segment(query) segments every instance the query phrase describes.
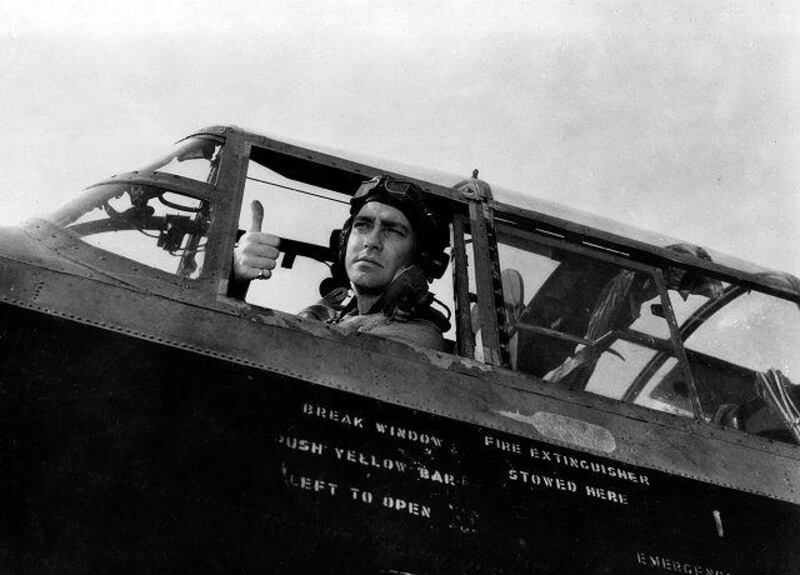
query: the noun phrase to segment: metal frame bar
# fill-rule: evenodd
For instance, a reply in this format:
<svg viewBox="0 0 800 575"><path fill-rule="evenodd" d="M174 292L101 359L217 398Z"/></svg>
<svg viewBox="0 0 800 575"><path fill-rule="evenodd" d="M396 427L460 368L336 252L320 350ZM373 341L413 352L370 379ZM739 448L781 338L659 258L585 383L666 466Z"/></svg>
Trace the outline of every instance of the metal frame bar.
<svg viewBox="0 0 800 575"><path fill-rule="evenodd" d="M216 188L217 200L212 203L212 223L207 245L213 246L213 252L207 252L202 275L209 269L214 274L208 279L215 283L215 291L218 296L226 295L228 280L232 264L232 256L238 228L238 221L247 169L250 147L238 133L232 132L226 139L221 156Z"/></svg>
<svg viewBox="0 0 800 575"><path fill-rule="evenodd" d="M636 271L649 272L653 270L653 266L630 259L628 255L621 252L612 252L595 246L589 247L564 238L555 237L532 231L514 227L508 223L498 222L497 227L499 233L502 237L503 242L511 246L530 252L530 242L570 252L608 263L616 264Z"/></svg>
<svg viewBox="0 0 800 575"><path fill-rule="evenodd" d="M481 322L481 338L485 362L497 366L509 366L508 340L505 328L506 322L496 238L491 208L480 198L473 198L469 205L469 211L475 261L475 269L478 304Z"/></svg>
<svg viewBox="0 0 800 575"><path fill-rule="evenodd" d="M725 293L717 299L708 301L693 313L680 327L681 340L684 341L712 315L741 295L746 292L745 288L733 285L727 288ZM638 396L653 376L662 366L668 357L662 352L652 358L640 372L636 379L623 396L624 401L633 402Z"/></svg>
<svg viewBox="0 0 800 575"><path fill-rule="evenodd" d="M685 349L682 342L681 333L671 305L663 272L661 269L656 268L653 273L656 284L664 310L664 316L667 321L669 328L672 342L680 364L685 376L693 413L698 420L705 420L703 407L700 401L699 394L693 376Z"/></svg>
<svg viewBox="0 0 800 575"><path fill-rule="evenodd" d="M618 330L618 338L641 346L660 351L665 351L669 353L674 353L673 344L671 340L664 339L649 335L639 331L631 329Z"/></svg>
<svg viewBox="0 0 800 575"><path fill-rule="evenodd" d="M452 234L453 282L456 324L457 354L463 357L475 358L475 336L472 329L470 308L471 304L469 294L468 260L466 251L465 232L466 227L464 215L455 214L453 220Z"/></svg>
<svg viewBox="0 0 800 575"><path fill-rule="evenodd" d="M517 330L526 331L536 333L577 344L586 345L593 345L595 342L589 339L569 334L552 329L522 322L516 322L510 325L509 335L512 337ZM514 333L511 333L512 329Z"/></svg>
<svg viewBox="0 0 800 575"><path fill-rule="evenodd" d="M742 270L727 263L719 263L677 253L663 246L634 239L630 237L595 228L566 219L492 200L491 205L504 221L518 225L534 227L541 226L548 233L556 233L575 242L587 244L611 251L627 252L633 257L652 260L652 265L664 266L671 265L680 265L727 282L744 283L768 294L799 303L798 294L789 289L774 284L764 277L765 269L754 272Z"/></svg>

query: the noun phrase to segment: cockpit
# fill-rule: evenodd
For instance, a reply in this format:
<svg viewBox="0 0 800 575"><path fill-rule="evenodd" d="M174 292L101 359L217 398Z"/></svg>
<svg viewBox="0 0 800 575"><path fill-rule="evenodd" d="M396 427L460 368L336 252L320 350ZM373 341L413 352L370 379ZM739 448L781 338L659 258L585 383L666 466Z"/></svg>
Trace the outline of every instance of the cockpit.
<svg viewBox="0 0 800 575"><path fill-rule="evenodd" d="M179 142L171 151L136 169L89 188L86 193L49 216L47 220L91 246L180 278L198 278L202 268L208 236L212 191L216 180L222 138L195 136Z"/></svg>
<svg viewBox="0 0 800 575"><path fill-rule="evenodd" d="M562 217L517 208L480 193L482 181L438 177L430 180L416 179L442 211L451 215L450 271L429 287L454 325L446 335L453 354L523 375L534 386L558 386L720 426L787 443L800 444L800 307L800 281L786 273L738 271L696 246L679 242L645 245L610 232L573 225ZM247 305L291 316L323 296L325 281L331 274L331 233L347 219L350 196L362 181L380 173L399 173L393 166L358 162L236 130L212 130L180 141L168 154L89 188L82 196L46 218L47 233L61 237L60 250L67 256L134 284L140 280L170 296L206 297L216 305L234 305L227 291L232 250L238 234L249 228L251 202L256 199L265 206L265 228L282 238L283 256L272 280L251 285Z"/></svg>

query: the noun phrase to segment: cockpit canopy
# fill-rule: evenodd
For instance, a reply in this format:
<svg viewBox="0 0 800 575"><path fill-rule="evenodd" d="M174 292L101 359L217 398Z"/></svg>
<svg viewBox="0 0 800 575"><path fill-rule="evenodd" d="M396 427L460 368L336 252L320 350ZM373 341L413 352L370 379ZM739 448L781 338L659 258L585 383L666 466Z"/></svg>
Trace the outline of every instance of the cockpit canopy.
<svg viewBox="0 0 800 575"><path fill-rule="evenodd" d="M258 200L266 207L264 229L281 237L284 254L272 280L252 285L246 301L252 306L294 314L319 298L333 259L329 238L348 216L349 198L362 181L384 172L417 182L441 211L451 217L451 272L430 286L454 325L447 335L453 353L517 372L535 385L559 386L788 442L800 442L800 355L800 282L792 276L741 265L691 245L658 237L647 243L647 234L588 227L586 215L572 215L568 209L532 211L498 201L482 191L491 189L477 180L435 175L423 180L419 172L404 172L385 163L360 163L328 153L229 128L213 129L178 142L166 155L89 188L82 196L46 217L49 234L60 236L61 254L130 283L158 281L169 297L206 297L216 305L230 300L228 284L233 246L240 234L251 227L251 201Z"/></svg>

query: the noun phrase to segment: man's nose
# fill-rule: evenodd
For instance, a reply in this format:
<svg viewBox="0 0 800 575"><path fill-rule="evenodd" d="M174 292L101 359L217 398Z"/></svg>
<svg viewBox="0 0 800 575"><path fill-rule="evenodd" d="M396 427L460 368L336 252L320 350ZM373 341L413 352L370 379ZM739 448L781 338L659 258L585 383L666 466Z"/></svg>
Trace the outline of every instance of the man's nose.
<svg viewBox="0 0 800 575"><path fill-rule="evenodd" d="M382 249L382 236L381 231L378 226L373 226L364 237L364 246L368 248L377 249Z"/></svg>

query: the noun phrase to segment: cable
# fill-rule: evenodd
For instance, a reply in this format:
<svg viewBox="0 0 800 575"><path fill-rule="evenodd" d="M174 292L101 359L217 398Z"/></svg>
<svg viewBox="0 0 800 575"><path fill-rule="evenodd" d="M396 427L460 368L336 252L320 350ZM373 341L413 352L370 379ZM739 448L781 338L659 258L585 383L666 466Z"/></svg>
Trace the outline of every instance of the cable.
<svg viewBox="0 0 800 575"><path fill-rule="evenodd" d="M284 189L319 198L347 205L349 205L349 201L341 200L334 198L329 197L304 190L284 185L279 184L272 182L248 176L246 179L269 185Z"/></svg>

